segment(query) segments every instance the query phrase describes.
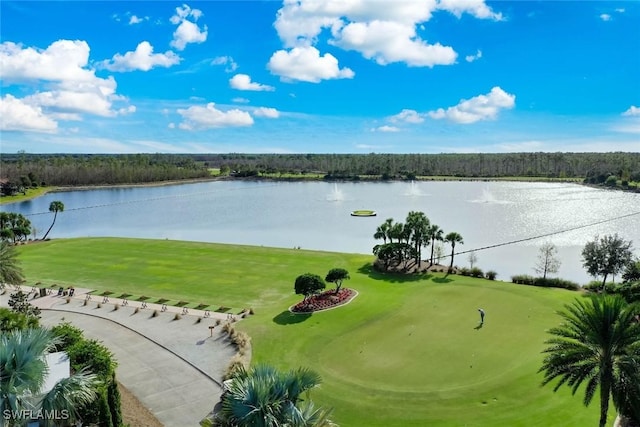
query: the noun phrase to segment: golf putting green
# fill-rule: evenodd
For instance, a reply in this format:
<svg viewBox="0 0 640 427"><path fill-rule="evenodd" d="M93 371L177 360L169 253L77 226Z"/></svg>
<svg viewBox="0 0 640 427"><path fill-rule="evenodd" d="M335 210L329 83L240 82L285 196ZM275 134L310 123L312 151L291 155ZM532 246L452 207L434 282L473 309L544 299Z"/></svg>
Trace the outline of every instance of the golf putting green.
<svg viewBox="0 0 640 427"><path fill-rule="evenodd" d="M566 388L553 393L553 384L541 388L542 375L537 373L541 365L548 329L561 323L556 312L581 295L577 292L533 287L439 273L419 276L385 275L371 270L373 256L245 246L158 240L95 238L87 239L59 239L18 247L19 258L29 285L39 281L48 286L54 283L121 293L230 307L233 313L250 306L256 313L235 326L251 335L253 362L266 362L282 368L309 367L319 372L324 383L311 393L315 404L333 408L332 419L342 427L379 426L521 426L560 427L598 424L598 402L585 409L582 388L574 397ZM308 272L323 276L333 267L347 268L352 278L342 284L359 292L357 299L339 309L305 315L289 313L288 308L302 299L293 292L295 277ZM480 307L486 311L485 324L478 329Z"/></svg>

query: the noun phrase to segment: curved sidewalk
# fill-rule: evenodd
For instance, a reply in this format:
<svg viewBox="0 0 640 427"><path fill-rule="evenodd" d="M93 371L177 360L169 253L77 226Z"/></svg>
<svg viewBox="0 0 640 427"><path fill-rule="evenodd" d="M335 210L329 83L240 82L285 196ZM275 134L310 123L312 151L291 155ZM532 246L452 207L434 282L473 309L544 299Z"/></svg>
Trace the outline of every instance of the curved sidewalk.
<svg viewBox="0 0 640 427"><path fill-rule="evenodd" d="M180 426L198 426L200 421L208 415L219 400L221 391L219 384L225 369L236 351L221 331L221 325L215 326L216 318L203 318L198 322L199 316L188 314L175 321L177 306L152 316L154 310L150 308L136 310L135 306L120 306L114 310L115 304L101 304L91 301L85 304L82 294L66 303L66 298L49 295L28 301L42 309L42 325L52 326L63 321L69 322L85 331L85 336L102 341L113 353L118 363L117 374L119 380L167 427ZM0 305L7 306L9 290L0 300Z"/></svg>

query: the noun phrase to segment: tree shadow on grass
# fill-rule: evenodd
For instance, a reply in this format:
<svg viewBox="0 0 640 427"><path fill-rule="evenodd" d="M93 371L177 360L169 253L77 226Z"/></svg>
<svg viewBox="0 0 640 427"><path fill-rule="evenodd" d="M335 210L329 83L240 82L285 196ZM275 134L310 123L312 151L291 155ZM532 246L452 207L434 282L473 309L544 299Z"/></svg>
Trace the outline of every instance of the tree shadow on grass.
<svg viewBox="0 0 640 427"><path fill-rule="evenodd" d="M289 310L285 310L273 318L274 322L280 325L284 325L295 324L303 322L311 317L312 313L298 313L300 314L290 312Z"/></svg>
<svg viewBox="0 0 640 427"><path fill-rule="evenodd" d="M453 281L452 279L446 276L442 277L438 277L433 279L434 282L437 283L448 283Z"/></svg>
<svg viewBox="0 0 640 427"><path fill-rule="evenodd" d="M365 274L374 280L378 280L395 283L401 283L412 282L431 279L433 275L426 272L413 273L387 272L381 272L373 268L372 264L368 263L357 269L359 273Z"/></svg>

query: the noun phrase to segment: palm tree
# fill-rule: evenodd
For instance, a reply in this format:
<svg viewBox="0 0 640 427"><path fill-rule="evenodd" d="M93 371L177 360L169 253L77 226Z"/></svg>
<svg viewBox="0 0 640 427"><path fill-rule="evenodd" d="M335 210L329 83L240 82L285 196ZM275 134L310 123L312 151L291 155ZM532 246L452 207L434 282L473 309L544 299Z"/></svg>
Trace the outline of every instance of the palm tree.
<svg viewBox="0 0 640 427"><path fill-rule="evenodd" d="M42 328L19 330L0 334L0 413L7 411L22 413L22 411L53 411L66 412L72 420L77 419L77 408L89 404L95 400L98 383L96 376L83 371L77 373L56 383L53 388L43 394L42 389L49 370L44 357L54 349L58 341L50 331ZM43 420L45 423L52 420Z"/></svg>
<svg viewBox="0 0 640 427"><path fill-rule="evenodd" d="M456 243L464 244L463 238L462 237L459 233L455 232L450 232L445 236L444 241L450 243L451 245L452 252L451 253L451 260L449 270L449 272L451 272L453 268L454 259L454 255Z"/></svg>
<svg viewBox="0 0 640 427"><path fill-rule="evenodd" d="M5 241L0 241L0 289L2 289L5 284L17 285L23 282L24 280L23 274L17 259L17 253L14 246Z"/></svg>
<svg viewBox="0 0 640 427"><path fill-rule="evenodd" d="M52 202L51 202L49 207L49 211L54 213L54 216L53 221L51 225L47 231L42 239L42 240L46 240L46 239L48 235L55 223L58 211L59 212L63 212L64 210L64 204L60 201L54 201Z"/></svg>
<svg viewBox="0 0 640 427"><path fill-rule="evenodd" d="M550 346L543 351L547 354L540 369L544 374L543 386L557 378L561 380L554 386L554 392L565 384L570 386L574 395L586 380L584 404L589 405L599 387L600 393L600 427L606 426L609 402L612 397L615 406L622 415L638 419L640 410L640 330L640 324L634 321L634 315L638 307L629 305L618 295L592 296L589 300L578 299L571 305L565 306L566 311L559 314L565 322L548 332L554 336L545 342Z"/></svg>
<svg viewBox="0 0 640 427"><path fill-rule="evenodd" d="M249 370L240 369L234 377L229 381L222 399L221 409L214 420L214 425L241 427L245 426L260 427L296 426L315 427L333 426L333 424L328 418L330 411L323 409L315 409L310 401L302 401L301 394L306 394L320 383L320 376L313 371L301 368L287 372L281 372L268 365L259 365Z"/></svg>
<svg viewBox="0 0 640 427"><path fill-rule="evenodd" d="M443 241L443 231L438 225L434 224L429 228L429 233L428 233L431 240L431 249L430 264L433 265L434 261L434 255L435 241Z"/></svg>
<svg viewBox="0 0 640 427"><path fill-rule="evenodd" d="M413 243L415 258L414 263L419 266L421 259L421 247L429 244L428 234L430 227L430 221L423 212L411 211L407 216L405 228L406 232L409 236L408 240L409 240Z"/></svg>

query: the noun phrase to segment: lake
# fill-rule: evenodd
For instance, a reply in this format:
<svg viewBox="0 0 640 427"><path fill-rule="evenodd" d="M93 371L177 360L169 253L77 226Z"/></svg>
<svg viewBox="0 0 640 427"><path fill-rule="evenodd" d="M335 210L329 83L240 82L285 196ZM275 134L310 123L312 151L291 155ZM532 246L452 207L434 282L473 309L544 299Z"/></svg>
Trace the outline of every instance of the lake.
<svg viewBox="0 0 640 427"><path fill-rule="evenodd" d="M557 245L562 263L557 276L582 283L590 281L581 264L581 251L585 243L598 235L617 233L640 248L640 215L618 218L626 214L640 213L640 194L592 188L576 184L553 183L429 181L425 182L351 183L298 182L213 181L209 182L147 187L110 188L50 193L36 199L2 206L2 210L27 215L37 230L37 236L42 238L54 216L47 211L51 201L61 200L66 208L59 214L49 238L112 236L214 242L370 254L377 241L372 237L377 227L388 217L403 223L409 211L422 211L446 232L455 231L463 235L464 245L456 245L456 251L476 250L477 265L485 271L495 270L499 279L508 280L515 274L533 274L540 245L547 240ZM357 209L371 209L377 211L377 217L351 217L350 212ZM455 265L469 266L467 253L455 256ZM484 250L479 249L513 241L521 242ZM519 241L554 233L548 237ZM450 254L450 247L445 244L445 253Z"/></svg>

